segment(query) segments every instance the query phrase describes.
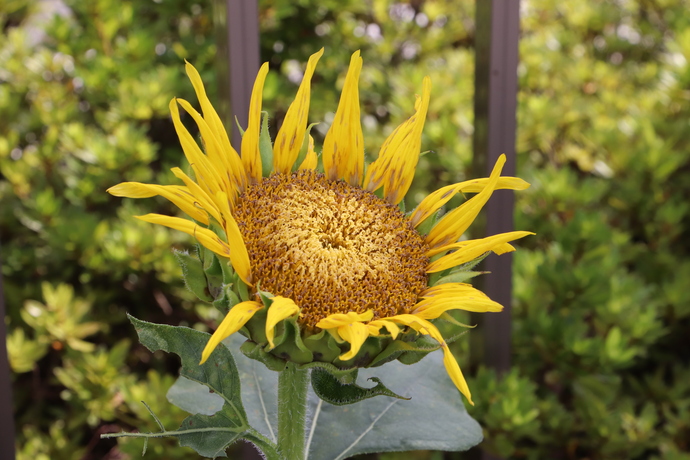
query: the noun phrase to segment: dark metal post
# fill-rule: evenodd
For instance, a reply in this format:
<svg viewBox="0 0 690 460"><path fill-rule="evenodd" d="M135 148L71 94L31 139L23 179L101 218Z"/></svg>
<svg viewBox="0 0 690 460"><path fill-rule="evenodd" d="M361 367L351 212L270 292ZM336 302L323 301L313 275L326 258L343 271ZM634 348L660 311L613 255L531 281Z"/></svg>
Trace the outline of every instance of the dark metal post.
<svg viewBox="0 0 690 460"><path fill-rule="evenodd" d="M247 124L247 117L253 84L260 66L259 27L258 0L214 0L214 20L217 37L218 55L217 63L220 99L219 103L220 113L224 120L226 127L231 133L231 143L239 151L241 137L236 124L235 117L245 129Z"/></svg>
<svg viewBox="0 0 690 460"><path fill-rule="evenodd" d="M474 167L476 176L488 176L496 161L502 153L506 153L507 159L502 175L515 175L516 104L518 87L517 77L519 28L519 0L478 0L476 4L475 69L475 102ZM481 332L473 335L471 340L472 360L475 365L481 363L496 370L498 375L509 371L511 363L511 339L512 257L510 253L500 256L490 255L483 263L483 270L491 271L490 275L478 279L487 295L504 306L504 311L496 314L473 315L473 322L480 324ZM487 204L484 220L479 221L479 228L473 237L480 237L513 231L514 196L512 191L500 190L495 192ZM485 451L474 450L472 458L486 460L499 460L499 458Z"/></svg>
<svg viewBox="0 0 690 460"><path fill-rule="evenodd" d="M0 435L0 458L10 460L15 460L15 433L13 416L14 412L13 408L10 372L6 343L7 332L5 322L4 292L2 274L0 270ZM0 268L3 262L0 258Z"/></svg>
<svg viewBox="0 0 690 460"><path fill-rule="evenodd" d="M488 175L499 156L504 152L507 157L507 162L503 170L503 175L515 175L515 151L519 14L519 0L481 0L477 2L476 19L476 40L474 160L477 174L484 176ZM484 264L484 269L492 273L482 278L483 288L492 299L505 306L503 313L482 315L481 321L483 328L478 349L482 362L502 373L510 369L511 327L511 299L512 289L511 266L512 258L509 253L498 257L489 255ZM497 191L487 204L485 235L513 231L513 220L514 197L512 191Z"/></svg>
<svg viewBox="0 0 690 460"><path fill-rule="evenodd" d="M515 149L519 18L519 0L481 0L477 2L476 19L475 123L474 148L476 171L482 175L488 175L499 156L504 152L507 157L507 162L503 170L503 175L515 175ZM483 280L483 289L494 300L504 305L505 309L501 314L491 314L483 316L483 362L503 374L510 369L511 327L511 303L512 285L511 268L512 258L510 253L499 257L491 256L486 259L484 269L492 273ZM487 205L485 235L513 231L514 196L512 191L497 191Z"/></svg>

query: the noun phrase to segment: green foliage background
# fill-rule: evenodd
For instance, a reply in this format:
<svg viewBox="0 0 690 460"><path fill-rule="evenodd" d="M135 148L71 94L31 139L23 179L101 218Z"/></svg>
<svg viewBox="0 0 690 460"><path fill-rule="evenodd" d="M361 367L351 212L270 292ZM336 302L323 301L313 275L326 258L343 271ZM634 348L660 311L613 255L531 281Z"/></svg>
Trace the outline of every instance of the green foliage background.
<svg viewBox="0 0 690 460"><path fill-rule="evenodd" d="M534 185L517 196L516 227L537 232L515 255L514 370L501 380L482 367L468 372L477 405L469 411L486 428L483 448L514 459L690 459L690 378L687 333L690 323L690 245L690 3L686 0L557 2L553 0L522 1L518 145L519 175ZM156 427L139 401L143 399L170 425L185 417L164 399L179 363L139 347L124 312L146 320L210 330L219 321L216 312L186 292L170 248L187 248L192 243L186 236L132 219L132 214L175 212L165 200L121 200L105 194L105 188L124 180L175 184L169 169L184 162L166 110L172 96L195 100L182 66L185 57L199 69L212 95L217 93L212 5L187 0L107 1L50 3L8 0L0 6L0 230L11 361L20 459L140 458L141 442L99 441L100 433L122 429L152 430ZM424 75L430 75L434 86L422 147L433 151L422 157L407 206L414 204L430 190L471 176L474 10L472 1L424 0L397 3L387 0L262 0L260 6L262 59L272 63L263 101L277 126L297 88L293 78L311 53L326 46L314 80L310 121L326 121L313 130L322 137L334 110L350 53L361 48L365 63L360 84L366 149L372 159L383 139L410 111ZM171 441L157 440L149 445L148 459L189 458L190 452ZM381 458L440 458L440 454L418 452Z"/></svg>

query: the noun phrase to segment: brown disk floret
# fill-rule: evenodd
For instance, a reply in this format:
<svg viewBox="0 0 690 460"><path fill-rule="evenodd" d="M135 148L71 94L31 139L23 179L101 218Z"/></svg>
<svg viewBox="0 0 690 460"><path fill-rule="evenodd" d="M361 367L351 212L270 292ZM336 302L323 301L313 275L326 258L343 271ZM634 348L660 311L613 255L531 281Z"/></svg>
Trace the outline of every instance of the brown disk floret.
<svg viewBox="0 0 690 460"><path fill-rule="evenodd" d="M408 313L427 284L426 268L428 264L425 243L398 208L368 192L342 181L332 181L313 171L303 170L290 174L275 174L249 187L238 199L234 213L249 253L253 279L258 282L261 290L293 299L301 309L300 323L312 327L320 320L334 313L374 311L374 319Z"/></svg>

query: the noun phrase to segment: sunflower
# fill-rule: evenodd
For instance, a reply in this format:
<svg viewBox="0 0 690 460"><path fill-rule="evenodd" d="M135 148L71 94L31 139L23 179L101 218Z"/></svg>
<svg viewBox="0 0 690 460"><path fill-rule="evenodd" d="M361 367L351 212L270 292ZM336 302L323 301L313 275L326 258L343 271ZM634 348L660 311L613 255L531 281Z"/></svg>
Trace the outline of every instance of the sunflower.
<svg viewBox="0 0 690 460"><path fill-rule="evenodd" d="M194 179L177 167L171 170L184 185L161 185L125 182L108 189L112 195L133 198L161 196L171 201L193 220L156 214L137 216L142 220L179 230L191 235L234 273L244 299L231 302L225 317L202 352L202 364L223 339L241 330L255 346L255 354L304 364L315 360L332 364L341 369L379 365L402 356L408 351L418 358L423 349L409 345L421 338L443 349L446 371L457 388L472 403L470 391L458 364L438 326L440 321L454 322L446 312L457 309L475 312L499 312L503 307L472 286L447 276L438 283L438 275L461 269L489 252L500 254L515 250L509 243L530 233L521 230L473 240L460 240L495 189L523 189L530 185L518 178L500 176L506 157L501 155L489 177L452 184L428 195L409 214L403 212L401 203L410 186L420 154L422 132L429 104L431 81L424 77L421 96L416 96L414 113L390 134L381 147L376 160L366 166L360 116L358 82L363 62L358 51L353 53L334 120L325 137L319 159L307 126L311 79L323 49L310 57L301 84L273 144L267 139L266 124L262 122L262 92L269 64L261 66L252 91L247 129L243 132L240 153L233 149L221 120L208 99L198 71L188 62L185 67L200 103L201 114L186 100L173 99L170 104L171 116ZM180 119L180 107L196 121L203 144L202 150ZM477 194L439 219L439 210L458 193ZM298 343L291 352L285 341Z"/></svg>

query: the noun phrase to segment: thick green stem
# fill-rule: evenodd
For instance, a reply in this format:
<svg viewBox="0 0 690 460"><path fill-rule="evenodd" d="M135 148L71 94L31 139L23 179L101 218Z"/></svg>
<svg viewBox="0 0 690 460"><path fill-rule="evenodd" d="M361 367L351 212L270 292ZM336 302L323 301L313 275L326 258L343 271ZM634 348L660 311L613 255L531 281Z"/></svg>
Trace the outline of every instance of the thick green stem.
<svg viewBox="0 0 690 460"><path fill-rule="evenodd" d="M279 374L278 395L278 448L284 459L293 460L303 460L305 456L305 439L306 403L309 374L309 370L300 370L292 363L288 363L287 367Z"/></svg>

